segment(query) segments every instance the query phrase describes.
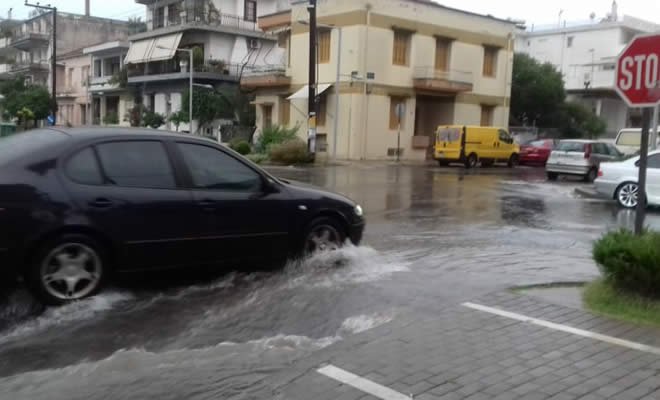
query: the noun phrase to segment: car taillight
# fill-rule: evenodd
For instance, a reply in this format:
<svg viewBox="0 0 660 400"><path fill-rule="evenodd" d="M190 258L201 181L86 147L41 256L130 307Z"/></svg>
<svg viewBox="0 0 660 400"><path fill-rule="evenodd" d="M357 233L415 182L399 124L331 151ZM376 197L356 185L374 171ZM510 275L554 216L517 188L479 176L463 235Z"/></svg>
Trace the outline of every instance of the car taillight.
<svg viewBox="0 0 660 400"><path fill-rule="evenodd" d="M603 177L604 175L603 171L601 170L603 169L599 169L598 173L598 177Z"/></svg>
<svg viewBox="0 0 660 400"><path fill-rule="evenodd" d="M586 144L585 146L585 150L584 157L585 159L589 159L591 154L591 144Z"/></svg>

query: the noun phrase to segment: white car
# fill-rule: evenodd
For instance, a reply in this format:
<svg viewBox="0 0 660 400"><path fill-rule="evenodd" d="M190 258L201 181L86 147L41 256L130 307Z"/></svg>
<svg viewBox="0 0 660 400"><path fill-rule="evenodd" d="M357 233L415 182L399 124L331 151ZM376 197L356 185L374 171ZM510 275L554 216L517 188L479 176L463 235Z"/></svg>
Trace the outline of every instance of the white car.
<svg viewBox="0 0 660 400"><path fill-rule="evenodd" d="M637 206L638 202L638 195L639 187L638 183L639 163L639 156L620 162L601 163L598 176L595 182L596 189L599 194L607 198L617 200L618 204L625 208L633 208ZM647 201L648 205L660 205L660 150L649 152L646 189Z"/></svg>
<svg viewBox="0 0 660 400"><path fill-rule="evenodd" d="M641 147L641 128L625 128L620 130L614 142L614 143L619 151L626 155L632 155L639 151ZM649 140L649 150L651 150L651 144ZM660 144L660 139L658 139L658 143Z"/></svg>

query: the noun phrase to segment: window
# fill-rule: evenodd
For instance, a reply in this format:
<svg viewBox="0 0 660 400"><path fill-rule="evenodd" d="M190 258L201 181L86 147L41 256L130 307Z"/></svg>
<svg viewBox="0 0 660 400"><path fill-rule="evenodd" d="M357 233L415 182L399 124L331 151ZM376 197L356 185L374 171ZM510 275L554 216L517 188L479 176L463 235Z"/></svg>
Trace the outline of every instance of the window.
<svg viewBox="0 0 660 400"><path fill-rule="evenodd" d="M102 61L101 59L97 59L95 60L94 61L94 77L101 77L102 75Z"/></svg>
<svg viewBox="0 0 660 400"><path fill-rule="evenodd" d="M164 145L157 141L127 141L125 142L117 142L105 143L97 146L99 156L108 183L117 186L163 189L174 189L176 186L173 172Z"/></svg>
<svg viewBox="0 0 660 400"><path fill-rule="evenodd" d="M647 167L650 168L656 169L660 169L660 154L656 154L648 157L648 162Z"/></svg>
<svg viewBox="0 0 660 400"><path fill-rule="evenodd" d="M116 57L111 59L109 63L110 69L110 75L114 76L120 72L120 57Z"/></svg>
<svg viewBox="0 0 660 400"><path fill-rule="evenodd" d="M483 76L490 77L495 77L496 75L497 57L499 49L495 47L489 46L485 46L484 49L483 74Z"/></svg>
<svg viewBox="0 0 660 400"><path fill-rule="evenodd" d="M393 65L408 66L408 44L411 36L409 32L401 31L394 31L393 54Z"/></svg>
<svg viewBox="0 0 660 400"><path fill-rule="evenodd" d="M256 0L245 0L244 7L244 18L247 22L248 21L256 22L257 18L257 4Z"/></svg>
<svg viewBox="0 0 660 400"><path fill-rule="evenodd" d="M635 146L641 146L641 129L636 131L621 131L618 136L616 140L616 145Z"/></svg>
<svg viewBox="0 0 660 400"><path fill-rule="evenodd" d="M436 141L440 142L459 142L461 135L461 130L457 128L449 128L443 129L438 130Z"/></svg>
<svg viewBox="0 0 660 400"><path fill-rule="evenodd" d="M499 139L500 141L508 143L509 142L513 142L512 138L509 135L505 130L500 130L498 131Z"/></svg>
<svg viewBox="0 0 660 400"><path fill-rule="evenodd" d="M401 105L405 108L405 98L403 97L392 96L390 99L390 114L389 129L399 129L399 119L396 112L397 106ZM401 129L404 125L405 119L402 116L401 121Z"/></svg>
<svg viewBox="0 0 660 400"><path fill-rule="evenodd" d="M435 69L439 71L447 71L449 67L450 53L451 40L446 38L442 38L438 37L436 40L435 66Z"/></svg>
<svg viewBox="0 0 660 400"><path fill-rule="evenodd" d="M88 86L89 71L90 67L88 66L83 66L81 69L81 78L82 86L84 87Z"/></svg>
<svg viewBox="0 0 660 400"><path fill-rule="evenodd" d="M560 142L558 150L560 151L571 152L584 153L585 151L585 143L579 142L571 142L564 141Z"/></svg>
<svg viewBox="0 0 660 400"><path fill-rule="evenodd" d="M66 173L75 182L83 184L96 185L101 185L103 181L98 165L97 161L92 148L87 148L79 152L69 159L66 165Z"/></svg>
<svg viewBox="0 0 660 400"><path fill-rule="evenodd" d="M567 47L569 48L573 47L574 37L575 36L568 36L567 39Z"/></svg>
<svg viewBox="0 0 660 400"><path fill-rule="evenodd" d="M175 3L168 5L168 25L175 25L180 23L180 14L181 12L179 3Z"/></svg>
<svg viewBox="0 0 660 400"><path fill-rule="evenodd" d="M331 36L331 30L324 30L319 33L319 50L318 48L319 56L319 63L328 63L330 60Z"/></svg>
<svg viewBox="0 0 660 400"><path fill-rule="evenodd" d="M279 123L282 125L288 125L290 121L290 108L291 106L289 100L286 99L286 97L281 97L280 100L280 110Z"/></svg>
<svg viewBox="0 0 660 400"><path fill-rule="evenodd" d="M327 96L323 95L322 95L318 97L318 102L317 107L318 111L316 121L316 125L322 127L326 126L327 106Z"/></svg>
<svg viewBox="0 0 660 400"><path fill-rule="evenodd" d="M602 70L608 71L612 71L616 69L616 64L612 63L610 63L602 65Z"/></svg>
<svg viewBox="0 0 660 400"><path fill-rule="evenodd" d="M268 104L269 105L262 105L262 123L263 127L261 128L268 128L272 126L272 105Z"/></svg>
<svg viewBox="0 0 660 400"><path fill-rule="evenodd" d="M488 105L481 105L481 118L480 125L483 126L492 126L493 122L494 106Z"/></svg>
<svg viewBox="0 0 660 400"><path fill-rule="evenodd" d="M592 152L595 154L605 155L609 155L609 153L605 144L601 143L595 143L591 146L592 148Z"/></svg>
<svg viewBox="0 0 660 400"><path fill-rule="evenodd" d="M181 150L184 159L190 170L195 188L201 189L246 192L259 192L262 184L260 176L256 172L229 155L217 149L208 146L184 143L177 144Z"/></svg>
<svg viewBox="0 0 660 400"><path fill-rule="evenodd" d="M163 27L165 22L165 7L159 7L154 10L153 25L154 29Z"/></svg>
<svg viewBox="0 0 660 400"><path fill-rule="evenodd" d="M617 157L617 158L622 157L622 153L613 145L612 144L608 144L606 145L610 156Z"/></svg>
<svg viewBox="0 0 660 400"><path fill-rule="evenodd" d="M73 88L73 78L74 68L70 68L68 69L67 80L67 87L69 88Z"/></svg>

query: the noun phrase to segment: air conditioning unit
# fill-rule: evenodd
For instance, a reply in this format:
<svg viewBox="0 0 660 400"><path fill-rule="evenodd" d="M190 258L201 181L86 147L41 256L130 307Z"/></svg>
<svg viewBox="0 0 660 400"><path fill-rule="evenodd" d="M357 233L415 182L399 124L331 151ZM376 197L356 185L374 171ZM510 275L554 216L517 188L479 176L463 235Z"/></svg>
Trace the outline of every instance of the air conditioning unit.
<svg viewBox="0 0 660 400"><path fill-rule="evenodd" d="M253 38L249 38L248 41L248 48L251 49L258 49L259 47L259 42L257 39Z"/></svg>

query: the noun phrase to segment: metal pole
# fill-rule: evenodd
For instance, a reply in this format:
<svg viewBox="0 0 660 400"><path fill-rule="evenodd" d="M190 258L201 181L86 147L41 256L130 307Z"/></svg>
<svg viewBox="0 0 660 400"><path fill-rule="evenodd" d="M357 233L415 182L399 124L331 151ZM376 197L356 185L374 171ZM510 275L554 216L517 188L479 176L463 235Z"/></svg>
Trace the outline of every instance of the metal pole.
<svg viewBox="0 0 660 400"><path fill-rule="evenodd" d="M399 116L398 119L398 130L397 139L396 158L396 159L397 164L400 160L400 143L401 123L401 116Z"/></svg>
<svg viewBox="0 0 660 400"><path fill-rule="evenodd" d="M193 108L193 73L194 69L193 62L193 49L188 50L189 54L189 64L190 68L189 73L189 114L190 134L192 134Z"/></svg>
<svg viewBox="0 0 660 400"><path fill-rule="evenodd" d="M316 126L316 39L317 30L316 17L316 0L309 0L308 8L310 16L310 22L309 26L310 30L309 37L309 57L308 108L309 119L308 144L309 153L315 154Z"/></svg>
<svg viewBox="0 0 660 400"><path fill-rule="evenodd" d="M52 77L52 108L53 126L56 122L56 117L58 108L56 94L56 81L57 83L56 73L57 39L57 8L53 7L53 23L52 38L53 42L52 55L51 65Z"/></svg>
<svg viewBox="0 0 660 400"><path fill-rule="evenodd" d="M333 146L333 161L337 161L337 148L338 132L339 110L340 81L341 61L342 39L342 27L337 27L338 36L337 57L336 79L335 88L335 114L334 123Z"/></svg>
<svg viewBox="0 0 660 400"><path fill-rule="evenodd" d="M653 111L653 115L650 134L651 141L650 144L652 150L656 150L657 148L658 136L657 126L658 128L658 122L659 114L658 116L659 106L654 106Z"/></svg>
<svg viewBox="0 0 660 400"><path fill-rule="evenodd" d="M646 181L648 158L649 134L649 128L651 121L651 109L647 107L643 109L642 122L641 153L639 164L638 191L638 203L636 208L635 229L635 235L642 235L646 209L646 194L645 190L646 186Z"/></svg>

